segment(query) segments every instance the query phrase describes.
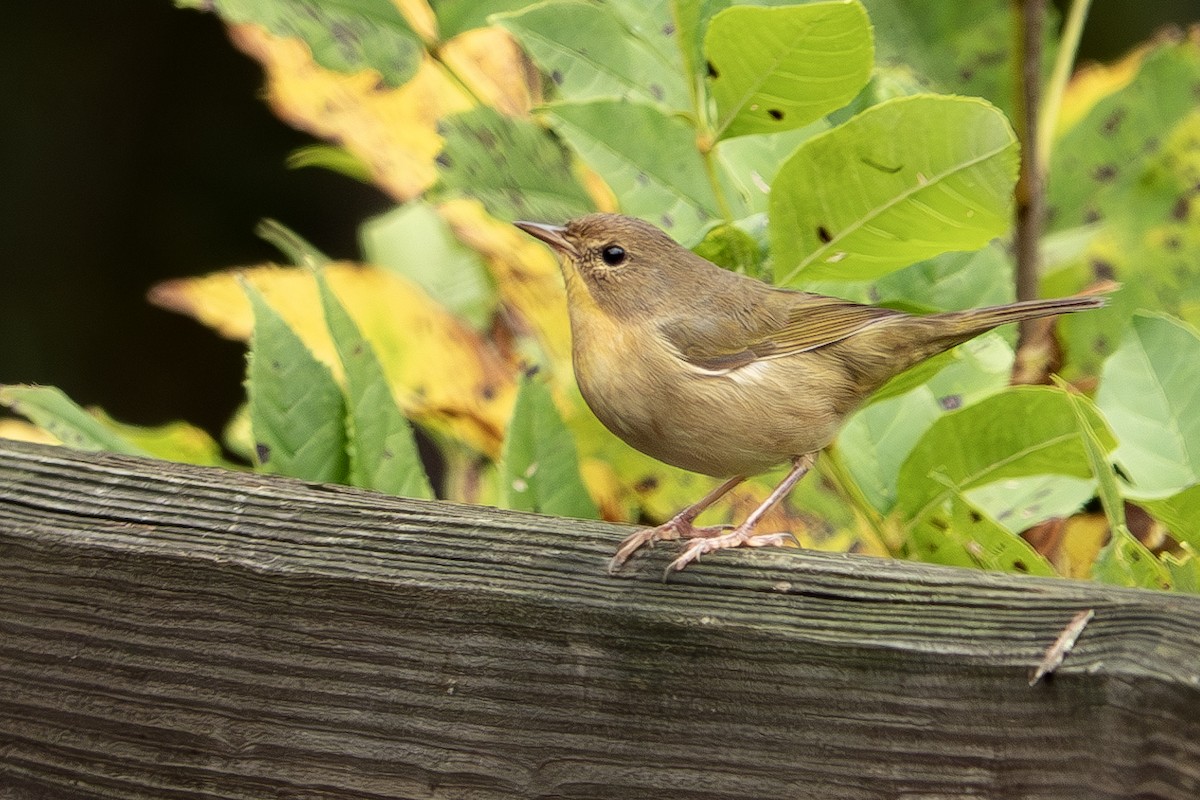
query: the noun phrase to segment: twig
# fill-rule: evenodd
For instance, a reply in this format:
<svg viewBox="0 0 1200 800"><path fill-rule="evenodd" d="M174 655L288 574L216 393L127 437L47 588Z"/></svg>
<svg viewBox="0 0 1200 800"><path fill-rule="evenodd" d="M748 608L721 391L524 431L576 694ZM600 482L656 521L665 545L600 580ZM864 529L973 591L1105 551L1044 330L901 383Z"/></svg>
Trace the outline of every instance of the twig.
<svg viewBox="0 0 1200 800"><path fill-rule="evenodd" d="M1064 92L1074 66L1082 32L1092 0L1073 0L1063 29L1050 79L1040 107L1041 117L1037 141L1038 158L1043 167L1043 179L1046 175L1052 150L1052 144Z"/></svg>
<svg viewBox="0 0 1200 800"><path fill-rule="evenodd" d="M1045 676L1053 673L1062 663L1074 646L1086 626L1095 616L1095 609L1087 609L1076 614L1059 635L1055 642L1049 647L1041 663L1032 673L1029 680L1029 685L1034 686Z"/></svg>
<svg viewBox="0 0 1200 800"><path fill-rule="evenodd" d="M1045 14L1044 0L1013 0L1015 51L1018 57L1016 75L1015 110L1017 135L1021 145L1021 160L1016 192L1016 222L1015 239L1016 261L1016 295L1018 300L1036 299L1038 292L1039 249L1044 213L1043 169L1036 144L1038 140L1042 31ZM1023 345L1032 330L1027 322L1022 322L1020 340Z"/></svg>

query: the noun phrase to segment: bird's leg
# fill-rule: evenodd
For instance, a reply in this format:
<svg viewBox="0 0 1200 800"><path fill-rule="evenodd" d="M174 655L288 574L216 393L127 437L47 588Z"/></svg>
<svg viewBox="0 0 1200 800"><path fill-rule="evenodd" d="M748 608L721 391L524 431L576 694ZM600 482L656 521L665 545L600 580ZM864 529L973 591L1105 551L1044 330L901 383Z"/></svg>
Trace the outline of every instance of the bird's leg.
<svg viewBox="0 0 1200 800"><path fill-rule="evenodd" d="M681 555L668 565L666 573L681 570L704 554L720 549L743 546L755 547L768 546L782 546L788 539L799 544L794 534L788 532L754 535L753 530L760 520L790 492L798 481L809 471L815 461L816 455L810 453L794 458L791 470L764 501L739 525L729 532L697 539L687 544Z"/></svg>
<svg viewBox="0 0 1200 800"><path fill-rule="evenodd" d="M625 538L609 563L609 573L615 572L637 550L647 544L652 545L654 541L711 536L725 531L730 526L717 526L710 528L696 528L693 523L698 516L743 481L746 477L741 476L730 479L713 489L699 501L681 511L671 519L656 527L638 531Z"/></svg>

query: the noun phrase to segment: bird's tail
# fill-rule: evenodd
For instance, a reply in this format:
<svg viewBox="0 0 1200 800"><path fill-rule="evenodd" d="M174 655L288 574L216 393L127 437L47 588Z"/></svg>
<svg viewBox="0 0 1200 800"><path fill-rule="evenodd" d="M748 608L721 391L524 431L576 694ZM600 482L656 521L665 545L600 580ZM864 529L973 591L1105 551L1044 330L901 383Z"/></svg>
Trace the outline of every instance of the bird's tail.
<svg viewBox="0 0 1200 800"><path fill-rule="evenodd" d="M948 332L962 336L963 341L1000 325L1032 319L1098 308L1106 304L1107 298L1101 295L1086 294L1062 298L1026 301L1009 304L934 315L925 319L939 319L952 324L948 328Z"/></svg>
<svg viewBox="0 0 1200 800"><path fill-rule="evenodd" d="M906 316L898 318L893 324L907 329L910 347L905 353L893 353L892 362L893 375L923 360L971 339L997 326L1027 320L1099 308L1106 304L1107 299L1104 295L1118 289L1118 284L1107 282L1087 292L1064 298L1025 301L1009 304L922 316Z"/></svg>

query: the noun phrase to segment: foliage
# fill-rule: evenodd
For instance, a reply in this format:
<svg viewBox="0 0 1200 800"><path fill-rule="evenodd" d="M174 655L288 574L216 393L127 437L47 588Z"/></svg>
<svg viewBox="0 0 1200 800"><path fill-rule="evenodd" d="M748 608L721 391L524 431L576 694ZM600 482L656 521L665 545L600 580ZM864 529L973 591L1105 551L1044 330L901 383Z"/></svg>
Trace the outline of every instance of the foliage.
<svg viewBox="0 0 1200 800"><path fill-rule="evenodd" d="M416 497L432 497L412 426L438 450L445 469L439 496L567 515L662 519L711 485L635 452L603 429L583 403L572 378L564 294L553 255L508 224L519 217L555 222L593 210L618 210L648 219L719 264L786 285L923 312L1011 301L1009 230L1019 148L1004 112L1011 104L1010 4L997 0L971 4L837 0L801 4L715 0L488 0L310 0L176 0L221 15L239 47L263 64L269 102L281 118L332 144L304 148L295 163L321 165L379 185L398 206L361 227L364 264L331 263L281 228L272 235L296 267L265 265L162 284L150 298L250 345L246 407L228 431L226 445L262 469ZM1108 309L1063 321L1064 373L1076 386L1008 388L1014 353L1006 334L991 333L899 376L851 420L819 470L769 522L795 530L805 546L859 549L945 563L1194 591L1200 587L1200 421L1192 389L1200 359L1195 271L1200 263L1200 112L1200 41L1193 35L1161 38L1115 65L1082 71L1063 95L1049 171L1045 293L1065 295L1114 276L1126 284ZM190 427L148 432L86 412L52 388L0 388L0 401L71 446L226 464L212 441ZM725 519L766 493L771 481L759 477L709 513ZM1167 309L1184 319L1132 312Z"/></svg>

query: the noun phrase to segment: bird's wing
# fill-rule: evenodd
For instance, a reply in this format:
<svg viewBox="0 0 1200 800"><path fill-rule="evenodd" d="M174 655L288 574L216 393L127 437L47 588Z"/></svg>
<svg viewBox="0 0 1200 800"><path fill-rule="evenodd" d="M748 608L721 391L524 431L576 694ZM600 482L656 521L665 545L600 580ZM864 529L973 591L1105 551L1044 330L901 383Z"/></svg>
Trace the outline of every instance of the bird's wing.
<svg viewBox="0 0 1200 800"><path fill-rule="evenodd" d="M749 309L747 314L722 318L704 317L671 320L660 328L661 333L684 360L705 371L726 372L763 359L775 358L813 350L838 342L887 318L898 316L901 312L808 293L794 292L783 293L776 290L772 295L784 295L786 302L776 303L776 308L763 310Z"/></svg>

